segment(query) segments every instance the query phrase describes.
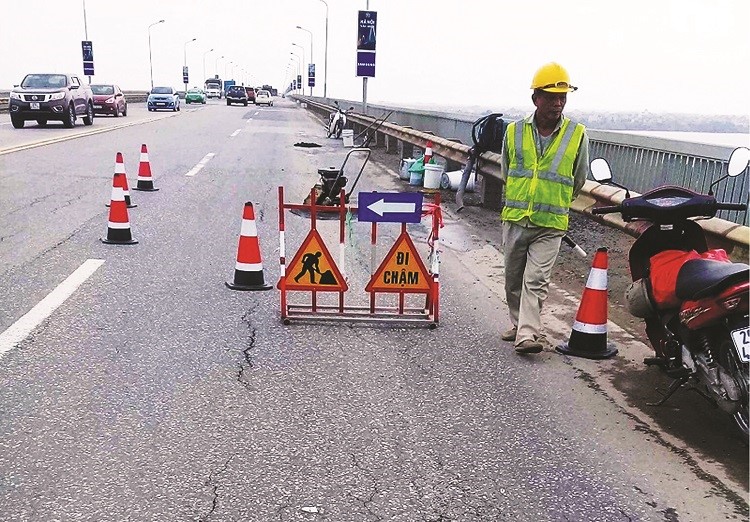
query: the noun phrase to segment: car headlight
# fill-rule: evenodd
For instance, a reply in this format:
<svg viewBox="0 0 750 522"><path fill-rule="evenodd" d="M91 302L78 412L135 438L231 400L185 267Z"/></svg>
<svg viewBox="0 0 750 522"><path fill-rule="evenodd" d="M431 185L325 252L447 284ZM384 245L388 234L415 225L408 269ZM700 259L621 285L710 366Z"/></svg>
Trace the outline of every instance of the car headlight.
<svg viewBox="0 0 750 522"><path fill-rule="evenodd" d="M22 100L22 96L21 93L19 93L11 91L9 95L10 99Z"/></svg>
<svg viewBox="0 0 750 522"><path fill-rule="evenodd" d="M51 94L49 99L51 100L49 101L63 99L65 98L65 92L57 92Z"/></svg>
<svg viewBox="0 0 750 522"><path fill-rule="evenodd" d="M115 99L114 97L111 97L109 98L104 102L109 104L111 103L114 103Z"/></svg>

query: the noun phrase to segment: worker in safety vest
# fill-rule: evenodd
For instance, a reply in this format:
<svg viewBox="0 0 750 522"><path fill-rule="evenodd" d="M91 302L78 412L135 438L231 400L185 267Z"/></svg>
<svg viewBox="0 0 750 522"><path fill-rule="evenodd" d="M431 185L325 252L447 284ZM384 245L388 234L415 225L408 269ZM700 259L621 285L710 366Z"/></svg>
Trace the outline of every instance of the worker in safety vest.
<svg viewBox="0 0 750 522"><path fill-rule="evenodd" d="M589 140L583 125L572 121L563 115L567 94L577 89L571 85L568 71L556 63L547 63L537 70L530 85L533 90L532 100L537 110L531 115L508 125L502 147L502 180L505 185L505 204L502 211L505 270L505 288L512 328L502 334L501 339L514 342L516 352L524 354L541 352L546 342L541 323L541 308L547 296L552 269L559 251L561 241L568 227L569 206L584 185L589 169Z"/></svg>

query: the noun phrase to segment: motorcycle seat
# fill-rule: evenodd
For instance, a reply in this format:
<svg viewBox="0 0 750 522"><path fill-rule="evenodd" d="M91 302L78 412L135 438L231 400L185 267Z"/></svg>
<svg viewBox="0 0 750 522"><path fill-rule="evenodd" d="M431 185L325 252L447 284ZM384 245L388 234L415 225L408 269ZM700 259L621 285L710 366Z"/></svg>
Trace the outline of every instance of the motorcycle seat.
<svg viewBox="0 0 750 522"><path fill-rule="evenodd" d="M750 266L743 263L730 263L705 259L694 259L685 262L680 269L676 280L675 295L682 300L695 300L715 294L732 284L748 280L750 273Z"/></svg>

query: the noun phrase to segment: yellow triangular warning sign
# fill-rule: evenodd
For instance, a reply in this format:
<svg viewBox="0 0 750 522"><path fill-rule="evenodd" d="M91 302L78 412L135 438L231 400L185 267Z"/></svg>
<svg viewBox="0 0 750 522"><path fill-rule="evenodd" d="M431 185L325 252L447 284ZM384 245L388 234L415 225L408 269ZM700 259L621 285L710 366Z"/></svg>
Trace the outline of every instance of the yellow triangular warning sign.
<svg viewBox="0 0 750 522"><path fill-rule="evenodd" d="M365 288L366 292L396 292L429 293L431 286L430 276L421 259L412 240L406 231L402 232Z"/></svg>
<svg viewBox="0 0 750 522"><path fill-rule="evenodd" d="M348 286L325 245L317 230L312 229L291 261L286 267L285 286L286 290L317 291L348 291ZM281 278L276 286L281 289Z"/></svg>

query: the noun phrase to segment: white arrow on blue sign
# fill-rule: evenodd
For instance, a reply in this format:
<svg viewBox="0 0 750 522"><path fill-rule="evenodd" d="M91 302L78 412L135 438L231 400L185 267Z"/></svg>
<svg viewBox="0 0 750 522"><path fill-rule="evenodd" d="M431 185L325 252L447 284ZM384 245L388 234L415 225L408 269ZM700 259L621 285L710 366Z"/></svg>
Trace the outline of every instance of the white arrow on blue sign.
<svg viewBox="0 0 750 522"><path fill-rule="evenodd" d="M358 193L358 220L368 222L421 223L423 197L422 193L395 193L362 192Z"/></svg>

